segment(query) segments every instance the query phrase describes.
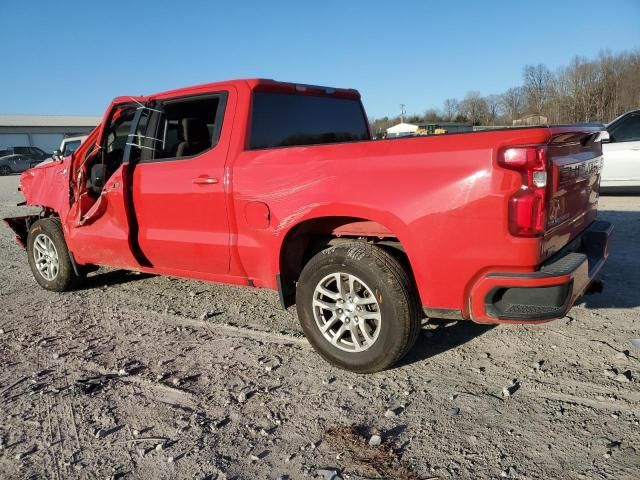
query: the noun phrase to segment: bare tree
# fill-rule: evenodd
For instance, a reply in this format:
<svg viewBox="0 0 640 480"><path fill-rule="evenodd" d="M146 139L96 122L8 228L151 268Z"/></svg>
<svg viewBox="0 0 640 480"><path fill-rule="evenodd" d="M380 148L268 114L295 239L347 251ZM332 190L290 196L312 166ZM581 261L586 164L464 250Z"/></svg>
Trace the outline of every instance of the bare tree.
<svg viewBox="0 0 640 480"><path fill-rule="evenodd" d="M501 104L499 95L492 95L485 96L485 101L487 106L486 125L496 125L497 120L500 114Z"/></svg>
<svg viewBox="0 0 640 480"><path fill-rule="evenodd" d="M633 51L614 54L607 51L601 53L594 59L576 57L565 67L553 73L544 65L527 65L523 71L523 85L507 89L501 96L490 95L483 98L478 91L469 92L461 102L452 97L444 101L442 114L432 109L427 110L420 121L435 122L444 119L448 121L467 122L477 125L483 122L490 124L500 121L511 122L527 113L547 116L550 123L567 123L587 121L607 122L627 111L640 109L640 49ZM375 131L380 131L399 121L398 117L390 119L386 117L372 122ZM418 122L419 117L413 116L410 120Z"/></svg>
<svg viewBox="0 0 640 480"><path fill-rule="evenodd" d="M449 98L444 101L443 109L444 113L444 117L447 121L451 122L455 119L459 112L459 103L457 99L453 98Z"/></svg>
<svg viewBox="0 0 640 480"><path fill-rule="evenodd" d="M536 66L530 65L525 66L523 72L524 88L529 108L534 113L539 114L543 114L548 101L551 95L551 88L553 79L553 75L546 66L540 64Z"/></svg>
<svg viewBox="0 0 640 480"><path fill-rule="evenodd" d="M522 114L524 108L525 98L522 87L512 87L502 94L501 99L502 108L507 118L510 123L514 120L518 119Z"/></svg>
<svg viewBox="0 0 640 480"><path fill-rule="evenodd" d="M423 121L426 123L434 123L438 122L442 120L442 117L439 112L435 109L429 109L427 110L426 110L423 117Z"/></svg>
<svg viewBox="0 0 640 480"><path fill-rule="evenodd" d="M468 93L460 104L460 113L465 116L472 125L480 125L483 120L487 117L488 109L486 100L482 97L478 91L473 91Z"/></svg>

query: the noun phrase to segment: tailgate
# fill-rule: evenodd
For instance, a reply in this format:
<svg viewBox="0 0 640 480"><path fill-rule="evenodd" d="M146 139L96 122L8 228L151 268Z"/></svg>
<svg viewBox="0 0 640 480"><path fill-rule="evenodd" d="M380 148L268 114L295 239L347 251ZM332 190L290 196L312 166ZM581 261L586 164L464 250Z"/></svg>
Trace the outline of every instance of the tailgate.
<svg viewBox="0 0 640 480"><path fill-rule="evenodd" d="M541 254L544 260L559 250L585 229L596 219L599 194L600 175L602 168L602 145L598 129L579 127L551 127L552 136L547 146L550 180L548 184L550 189L547 210L547 228L543 238Z"/></svg>

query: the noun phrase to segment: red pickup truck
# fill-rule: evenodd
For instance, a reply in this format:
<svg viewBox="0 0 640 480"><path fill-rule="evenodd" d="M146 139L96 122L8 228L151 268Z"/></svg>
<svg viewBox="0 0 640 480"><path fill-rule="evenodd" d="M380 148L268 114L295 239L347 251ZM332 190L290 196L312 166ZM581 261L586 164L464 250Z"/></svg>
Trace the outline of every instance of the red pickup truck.
<svg viewBox="0 0 640 480"><path fill-rule="evenodd" d="M111 103L98 127L74 154L24 172L19 183L27 204L42 207L40 215L5 219L27 251L32 272L41 287L59 292L73 287L91 267L97 265L278 290L283 306L295 305L309 343L329 362L356 372L373 372L392 366L413 346L425 317L465 319L483 323L539 323L564 316L579 296L599 285L596 276L606 260L612 225L596 219L602 156L600 129L580 126L522 128L373 141L358 91L255 79L215 83L141 97L118 97Z"/></svg>

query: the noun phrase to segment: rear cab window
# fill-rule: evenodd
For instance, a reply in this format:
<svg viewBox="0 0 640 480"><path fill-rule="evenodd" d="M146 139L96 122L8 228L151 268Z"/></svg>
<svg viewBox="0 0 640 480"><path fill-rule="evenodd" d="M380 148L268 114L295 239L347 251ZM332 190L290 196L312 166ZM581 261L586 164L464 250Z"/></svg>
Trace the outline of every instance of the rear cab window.
<svg viewBox="0 0 640 480"><path fill-rule="evenodd" d="M263 91L254 91L252 99L251 125L248 149L263 149L295 146L364 141L370 139L368 123L359 99L321 95L287 93Z"/></svg>

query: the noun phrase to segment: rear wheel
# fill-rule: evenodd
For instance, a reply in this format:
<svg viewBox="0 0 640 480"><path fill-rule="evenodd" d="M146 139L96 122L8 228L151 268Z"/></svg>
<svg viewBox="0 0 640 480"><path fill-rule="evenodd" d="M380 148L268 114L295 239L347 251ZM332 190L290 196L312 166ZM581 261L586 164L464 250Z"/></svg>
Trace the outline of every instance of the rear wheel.
<svg viewBox="0 0 640 480"><path fill-rule="evenodd" d="M411 278L400 262L381 248L362 242L353 242L330 247L314 256L304 268L299 279L296 298L298 315L305 334L316 351L331 363L341 368L359 373L371 373L389 368L406 354L415 342L420 327L421 317L418 299Z"/></svg>
<svg viewBox="0 0 640 480"><path fill-rule="evenodd" d="M12 173L11 169L7 166L6 165L2 165L1 167L0 165L0 176L6 176L11 174Z"/></svg>
<svg viewBox="0 0 640 480"><path fill-rule="evenodd" d="M69 253L64 237L59 219L55 218L47 218L36 221L31 227L28 234L27 243L28 260L33 275L39 285L48 290L60 292L68 290L80 280L74 272Z"/></svg>

